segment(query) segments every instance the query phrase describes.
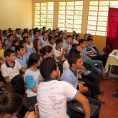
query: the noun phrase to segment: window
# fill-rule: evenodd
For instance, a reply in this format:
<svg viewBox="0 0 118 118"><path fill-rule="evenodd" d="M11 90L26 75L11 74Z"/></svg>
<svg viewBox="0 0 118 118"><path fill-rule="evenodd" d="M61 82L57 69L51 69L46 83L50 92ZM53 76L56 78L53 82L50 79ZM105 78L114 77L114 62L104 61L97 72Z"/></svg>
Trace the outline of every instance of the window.
<svg viewBox="0 0 118 118"><path fill-rule="evenodd" d="M77 33L81 33L82 17L83 5L83 1L76 1L74 2L61 2L57 3L59 4L58 19L58 27L62 30L67 30L69 32L76 31Z"/></svg>
<svg viewBox="0 0 118 118"><path fill-rule="evenodd" d="M107 34L107 23L108 13L109 7L113 7L118 8L118 1L90 1L89 3L89 7L88 22L87 29L87 33L92 33L90 34L97 35L106 36Z"/></svg>
<svg viewBox="0 0 118 118"><path fill-rule="evenodd" d="M34 9L35 7L34 13L35 11L34 16L34 27L41 28L45 26L46 28L50 28L53 29L53 16L54 2L47 2L45 3L34 3Z"/></svg>

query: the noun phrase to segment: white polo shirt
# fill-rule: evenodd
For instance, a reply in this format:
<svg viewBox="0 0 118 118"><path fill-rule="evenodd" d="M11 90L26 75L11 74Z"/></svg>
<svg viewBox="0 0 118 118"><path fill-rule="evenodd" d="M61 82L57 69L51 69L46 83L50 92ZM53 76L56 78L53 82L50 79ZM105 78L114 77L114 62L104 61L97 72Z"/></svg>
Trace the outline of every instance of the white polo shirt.
<svg viewBox="0 0 118 118"><path fill-rule="evenodd" d="M4 79L8 78L11 79L15 77L17 75L19 75L19 71L22 67L21 66L17 61L16 59L12 68L6 61L5 63L1 65L1 69L2 75Z"/></svg>
<svg viewBox="0 0 118 118"><path fill-rule="evenodd" d="M45 79L43 83L42 81L39 85L37 92L37 98L39 110L40 118L68 118L67 113L67 99L70 100L75 99L77 96L79 92L74 87L68 83L64 81L59 81L55 79L51 79L53 78L49 79Z"/></svg>
<svg viewBox="0 0 118 118"><path fill-rule="evenodd" d="M56 61L56 62L60 62L58 59L61 55L63 51L63 47L62 49L61 47L59 51L57 48L54 48L53 51L54 57ZM65 59L64 54L61 61L64 61Z"/></svg>
<svg viewBox="0 0 118 118"><path fill-rule="evenodd" d="M42 36L41 40L42 44L42 47L46 46L48 43L48 37L47 40L44 40Z"/></svg>
<svg viewBox="0 0 118 118"><path fill-rule="evenodd" d="M73 44L78 44L79 43L75 38L73 41Z"/></svg>

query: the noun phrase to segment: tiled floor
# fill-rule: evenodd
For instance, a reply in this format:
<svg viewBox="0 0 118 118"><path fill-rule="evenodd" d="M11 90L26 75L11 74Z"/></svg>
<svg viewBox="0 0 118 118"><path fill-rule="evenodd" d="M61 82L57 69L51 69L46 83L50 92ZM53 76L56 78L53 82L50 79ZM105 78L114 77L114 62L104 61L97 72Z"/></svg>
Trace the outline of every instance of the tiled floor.
<svg viewBox="0 0 118 118"><path fill-rule="evenodd" d="M99 118L118 118L118 98L114 97L113 96L114 93L115 95L116 91L114 90L118 89L118 78L111 77L110 79L106 80L102 80L99 85L100 85L100 89L104 91L104 95L103 93L102 96L105 100L105 104L102 104L100 112L100 114Z"/></svg>

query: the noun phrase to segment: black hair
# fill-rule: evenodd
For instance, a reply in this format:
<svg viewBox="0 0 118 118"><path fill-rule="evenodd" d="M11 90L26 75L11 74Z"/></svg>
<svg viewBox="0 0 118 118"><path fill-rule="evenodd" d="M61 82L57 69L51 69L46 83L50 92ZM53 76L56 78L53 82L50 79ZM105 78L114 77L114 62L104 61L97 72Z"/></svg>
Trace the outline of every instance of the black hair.
<svg viewBox="0 0 118 118"><path fill-rule="evenodd" d="M7 30L3 30L3 36L6 32L7 34Z"/></svg>
<svg viewBox="0 0 118 118"><path fill-rule="evenodd" d="M0 99L0 114L3 118L4 116L4 114L11 114L11 115L15 113L19 110L20 110L21 106L22 108L23 98L17 93L3 93Z"/></svg>
<svg viewBox="0 0 118 118"><path fill-rule="evenodd" d="M46 27L41 28L44 30Z"/></svg>
<svg viewBox="0 0 118 118"><path fill-rule="evenodd" d="M72 64L76 64L77 60L81 58L82 57L78 54L72 54L74 55L69 55L67 59L68 62L71 67L72 67Z"/></svg>
<svg viewBox="0 0 118 118"><path fill-rule="evenodd" d="M14 34L10 34L6 37L9 38L12 36L14 36Z"/></svg>
<svg viewBox="0 0 118 118"><path fill-rule="evenodd" d="M18 40L13 40L12 45L12 46L16 46L13 44L19 42Z"/></svg>
<svg viewBox="0 0 118 118"><path fill-rule="evenodd" d="M73 48L77 50L77 47L80 45L78 44L73 44L72 47Z"/></svg>
<svg viewBox="0 0 118 118"><path fill-rule="evenodd" d="M13 33L13 30L8 31Z"/></svg>
<svg viewBox="0 0 118 118"><path fill-rule="evenodd" d="M39 31L35 29L33 33L34 33L34 36L38 31L39 33Z"/></svg>
<svg viewBox="0 0 118 118"><path fill-rule="evenodd" d="M4 52L5 59L7 55L9 58L12 53L15 53L15 51L10 49L8 49L4 51Z"/></svg>
<svg viewBox="0 0 118 118"><path fill-rule="evenodd" d="M48 33L43 31L42 34L43 35L46 33Z"/></svg>
<svg viewBox="0 0 118 118"><path fill-rule="evenodd" d="M78 35L77 33L76 38L81 35L79 33Z"/></svg>
<svg viewBox="0 0 118 118"><path fill-rule="evenodd" d="M24 36L26 37L23 37L24 42L28 37L29 36Z"/></svg>
<svg viewBox="0 0 118 118"><path fill-rule="evenodd" d="M64 41L60 38L61 39L57 39L56 41L56 45L61 43L62 42Z"/></svg>
<svg viewBox="0 0 118 118"><path fill-rule="evenodd" d="M19 45L23 46L24 42L25 43L27 42L24 40L20 40L19 43Z"/></svg>
<svg viewBox="0 0 118 118"><path fill-rule="evenodd" d="M56 30L54 28L52 32L54 33Z"/></svg>
<svg viewBox="0 0 118 118"><path fill-rule="evenodd" d="M45 58L42 62L40 66L40 70L41 74L42 75L44 79L51 78L51 73L55 70L57 70L57 65L55 59L50 57L46 57L48 58Z"/></svg>
<svg viewBox="0 0 118 118"><path fill-rule="evenodd" d="M45 46L40 49L40 54L41 52L42 56L46 55L46 53L50 53L51 52L53 48L51 46L47 45L48 46Z"/></svg>
<svg viewBox="0 0 118 118"><path fill-rule="evenodd" d="M21 45L19 45L15 47L15 51L18 52L16 51L21 51L19 50L25 47Z"/></svg>
<svg viewBox="0 0 118 118"><path fill-rule="evenodd" d="M71 38L69 37L73 37L71 35L67 35L66 39Z"/></svg>
<svg viewBox="0 0 118 118"><path fill-rule="evenodd" d="M36 53L32 53L29 57L28 62L28 68L32 66L33 64L38 62L41 56L41 55Z"/></svg>
<svg viewBox="0 0 118 118"><path fill-rule="evenodd" d="M89 41L93 41L93 39L91 38L87 38L88 43Z"/></svg>
<svg viewBox="0 0 118 118"><path fill-rule="evenodd" d="M86 35L89 35L87 34L88 33L84 34L84 39Z"/></svg>
<svg viewBox="0 0 118 118"><path fill-rule="evenodd" d="M49 41L53 38L53 39L55 38L51 36L48 38L48 42Z"/></svg>
<svg viewBox="0 0 118 118"><path fill-rule="evenodd" d="M78 54L79 56L80 52L74 48L71 48L70 52L69 50L69 55Z"/></svg>
<svg viewBox="0 0 118 118"><path fill-rule="evenodd" d="M85 42L87 41L84 39L80 39L79 41L79 45L84 43Z"/></svg>
<svg viewBox="0 0 118 118"><path fill-rule="evenodd" d="M27 33L29 33L25 31L25 32L22 33L22 38L24 34Z"/></svg>

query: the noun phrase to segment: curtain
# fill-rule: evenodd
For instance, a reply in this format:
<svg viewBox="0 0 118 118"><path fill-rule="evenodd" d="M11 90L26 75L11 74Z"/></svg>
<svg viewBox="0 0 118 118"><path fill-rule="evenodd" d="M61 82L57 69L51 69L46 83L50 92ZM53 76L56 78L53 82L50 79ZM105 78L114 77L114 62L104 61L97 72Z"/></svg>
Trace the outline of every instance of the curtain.
<svg viewBox="0 0 118 118"><path fill-rule="evenodd" d="M109 8L108 19L108 27L107 31L106 44L106 52L109 53L113 51L114 49L118 49L118 8Z"/></svg>

